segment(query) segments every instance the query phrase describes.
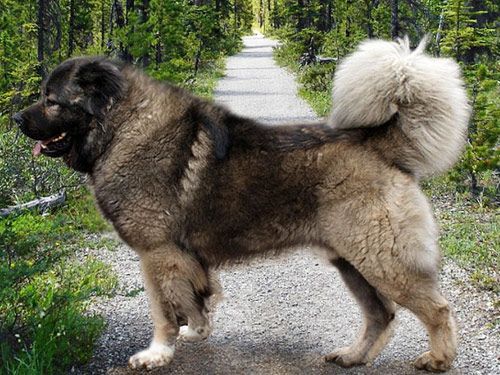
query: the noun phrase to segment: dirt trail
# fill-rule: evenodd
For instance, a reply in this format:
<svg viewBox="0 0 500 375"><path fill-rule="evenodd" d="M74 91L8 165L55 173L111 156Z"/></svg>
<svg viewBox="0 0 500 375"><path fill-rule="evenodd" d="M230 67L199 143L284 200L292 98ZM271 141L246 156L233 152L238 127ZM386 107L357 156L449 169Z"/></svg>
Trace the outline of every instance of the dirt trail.
<svg viewBox="0 0 500 375"><path fill-rule="evenodd" d="M175 359L168 369L159 369L149 373L156 374L423 374L413 369L410 362L427 348L427 337L421 325L411 314L403 310L398 311L398 324L394 338L371 367L344 369L323 362L321 357L337 347L350 344L360 327L361 319L357 306L349 295L335 271L307 252L298 251L285 258L253 261L249 266L226 269L220 273L225 297L218 307L214 319L214 332L206 341L194 344L178 343ZM270 123L313 120L315 116L309 107L296 96L297 87L291 75L275 65L272 56L273 42L260 36L245 37L245 47L241 53L228 59L226 77L221 80L216 92L216 100L240 114L250 116ZM121 374L138 373L127 369L126 364L129 356L148 345L152 329L145 293L139 289L142 285L137 257L130 249L122 246L114 252L103 251L99 257L112 263L120 277L123 293L96 306L95 310L104 315L108 322L108 328L100 341L94 358L89 366L76 372ZM500 335L487 327L488 318L493 308L487 295L467 286L467 273L448 261L442 272L442 288L456 310L461 335L458 358L450 374L500 374Z"/></svg>

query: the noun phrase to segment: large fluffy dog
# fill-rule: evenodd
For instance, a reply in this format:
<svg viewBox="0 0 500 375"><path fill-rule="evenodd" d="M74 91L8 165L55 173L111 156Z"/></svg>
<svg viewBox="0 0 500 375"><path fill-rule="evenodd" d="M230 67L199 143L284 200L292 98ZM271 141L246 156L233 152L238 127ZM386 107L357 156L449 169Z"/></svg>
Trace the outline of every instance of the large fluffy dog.
<svg viewBox="0 0 500 375"><path fill-rule="evenodd" d="M130 357L130 366L152 368L170 363L178 335L187 340L205 339L210 332L207 303L216 286L210 270L223 264L263 254L278 253L296 247L320 248L330 262L336 266L364 313L364 328L354 345L334 351L325 358L345 367L370 362L390 339L396 303L410 309L427 327L431 348L415 360L416 367L437 371L449 369L456 352L455 323L448 303L439 292L437 282L440 253L436 242L437 232L429 205L418 186L419 177L447 169L456 159L463 144L469 109L458 66L449 59L435 59L424 54L422 45L412 52L407 42L366 41L338 67L334 83L333 112L326 124L281 126L266 126L230 113L225 109L194 97L180 89L153 80L133 68L101 58L76 58L59 65L44 83L40 101L13 117L26 135L37 140L33 153L63 158L70 167L88 174L98 205L124 241L139 253L152 308L154 335L150 347Z"/></svg>

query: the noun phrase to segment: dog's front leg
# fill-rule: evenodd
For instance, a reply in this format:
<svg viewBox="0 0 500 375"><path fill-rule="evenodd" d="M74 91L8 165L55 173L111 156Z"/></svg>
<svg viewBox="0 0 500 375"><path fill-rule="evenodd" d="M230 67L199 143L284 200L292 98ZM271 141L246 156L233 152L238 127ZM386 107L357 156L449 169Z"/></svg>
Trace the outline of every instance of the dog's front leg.
<svg viewBox="0 0 500 375"><path fill-rule="evenodd" d="M141 263L146 289L149 296L154 327L153 340L148 348L130 357L129 363L132 368L139 368L144 367L148 369L167 365L173 360L176 339L179 334L179 320L189 321L189 325L181 333L180 337L188 341L194 341L206 338L211 330L206 303L209 298L216 290L216 283L210 276L206 267L203 267L201 263L190 254L173 245L169 245L158 249L145 251L140 253Z"/></svg>
<svg viewBox="0 0 500 375"><path fill-rule="evenodd" d="M155 251L141 254L141 264L146 290L148 294L152 317L154 326L154 330L152 342L148 348L137 353L129 358L129 365L133 368L144 368L151 369L162 366L168 365L172 360L174 355L176 338L179 332L179 328L174 306L168 296L165 292L165 288L171 288L172 278L175 278L175 271L173 275L165 275L169 255L167 251Z"/></svg>

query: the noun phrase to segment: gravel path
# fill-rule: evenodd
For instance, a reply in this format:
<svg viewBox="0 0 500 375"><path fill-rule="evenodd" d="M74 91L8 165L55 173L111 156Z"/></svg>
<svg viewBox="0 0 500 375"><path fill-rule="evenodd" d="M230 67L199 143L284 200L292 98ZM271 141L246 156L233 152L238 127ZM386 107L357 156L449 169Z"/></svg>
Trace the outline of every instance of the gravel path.
<svg viewBox="0 0 500 375"><path fill-rule="evenodd" d="M427 338L422 326L412 315L402 309L398 313L399 324L393 339L372 366L346 369L322 362L322 356L337 347L350 344L360 326L361 318L357 307L347 292L335 271L307 252L298 251L285 258L254 261L248 266L225 269L220 273L225 297L218 307L214 319L214 332L206 341L194 344L178 343L175 360L168 369L153 370L153 374L423 374L413 369L410 362L427 348ZM216 92L216 100L240 114L257 118L270 123L288 121L308 121L314 119L314 113L296 95L296 86L292 76L276 66L272 58L273 42L260 36L245 37L245 49L238 55L228 59L226 77L221 80ZM107 330L100 340L92 363L83 369L74 369L78 373L132 374L138 372L127 369L126 363L129 356L148 345L152 329L146 297L142 287L138 259L130 249L122 245L115 251L101 251L98 256L113 265L120 278L120 295L96 304L94 309L105 316L108 322ZM445 263L442 274L443 290L454 306L460 327L460 350L452 374L500 374L500 329L487 328L494 312L490 296L471 287L467 282L469 276L466 272L450 262Z"/></svg>

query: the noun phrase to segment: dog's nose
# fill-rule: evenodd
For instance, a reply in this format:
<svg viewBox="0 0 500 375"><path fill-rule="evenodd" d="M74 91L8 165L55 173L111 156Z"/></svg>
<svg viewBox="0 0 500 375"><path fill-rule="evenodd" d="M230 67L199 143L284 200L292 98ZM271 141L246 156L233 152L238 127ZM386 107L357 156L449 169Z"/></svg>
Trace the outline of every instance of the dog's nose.
<svg viewBox="0 0 500 375"><path fill-rule="evenodd" d="M12 116L12 118L18 125L22 125L23 121L23 118L20 112L16 113Z"/></svg>

